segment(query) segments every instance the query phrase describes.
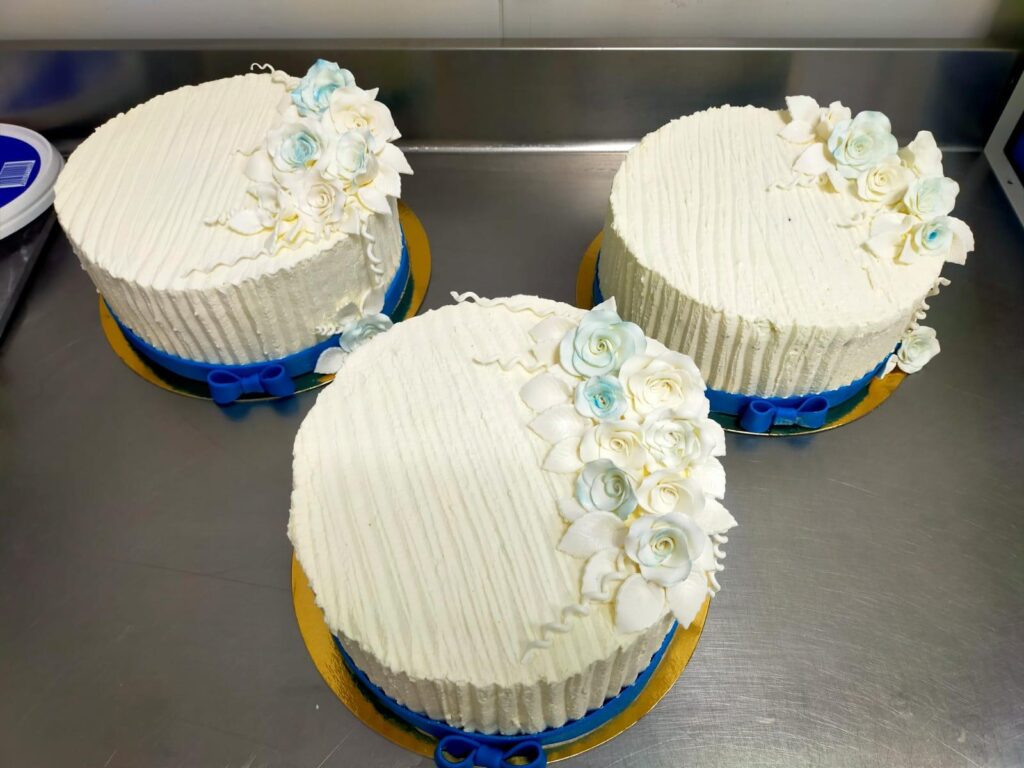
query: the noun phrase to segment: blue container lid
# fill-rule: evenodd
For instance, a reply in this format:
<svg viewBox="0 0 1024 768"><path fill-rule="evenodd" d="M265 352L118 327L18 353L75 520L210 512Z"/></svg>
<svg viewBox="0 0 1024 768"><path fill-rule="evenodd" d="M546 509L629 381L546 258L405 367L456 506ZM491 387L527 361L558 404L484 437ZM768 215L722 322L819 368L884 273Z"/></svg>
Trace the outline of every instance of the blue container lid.
<svg viewBox="0 0 1024 768"><path fill-rule="evenodd" d="M64 163L63 158L45 138L31 130L17 126L0 123L0 240L23 228L47 210L53 202L55 182Z"/></svg>

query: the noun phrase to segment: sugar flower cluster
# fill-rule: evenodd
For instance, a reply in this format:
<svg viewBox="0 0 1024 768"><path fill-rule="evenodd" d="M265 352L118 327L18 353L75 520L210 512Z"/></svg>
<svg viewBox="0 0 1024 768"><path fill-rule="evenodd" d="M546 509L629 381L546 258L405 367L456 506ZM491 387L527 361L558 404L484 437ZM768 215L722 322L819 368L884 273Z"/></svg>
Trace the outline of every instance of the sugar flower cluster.
<svg viewBox="0 0 1024 768"><path fill-rule="evenodd" d="M646 338L639 327L618 317L613 299L594 308L577 323L551 316L532 329L533 357L548 364L521 389L520 397L536 414L528 426L551 446L542 467L549 472L574 475L573 495L560 500L557 508L567 524L558 549L586 561L582 578L580 604L566 608L569 613L589 610L590 603L612 603L617 630L626 634L647 629L671 611L682 626L689 627L709 595L716 591L725 533L737 523L719 501L725 494L725 474L719 459L725 452L724 431L710 417L703 379L692 360ZM564 622L551 622L532 647L547 647L550 633L564 630Z"/></svg>

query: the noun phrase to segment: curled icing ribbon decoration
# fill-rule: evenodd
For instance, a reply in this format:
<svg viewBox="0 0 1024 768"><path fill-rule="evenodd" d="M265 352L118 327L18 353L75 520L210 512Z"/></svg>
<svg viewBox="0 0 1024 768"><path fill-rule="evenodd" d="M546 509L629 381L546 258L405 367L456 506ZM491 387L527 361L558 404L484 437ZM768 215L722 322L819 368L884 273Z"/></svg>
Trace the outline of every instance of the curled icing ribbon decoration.
<svg viewBox="0 0 1024 768"><path fill-rule="evenodd" d="M227 405L236 401L244 394L264 394L279 397L295 394L295 384L281 364L271 364L254 371L242 374L238 374L226 369L216 369L207 374L207 382L213 401L219 405Z"/></svg>
<svg viewBox="0 0 1024 768"><path fill-rule="evenodd" d="M769 431L773 426L794 425L817 430L825 425L829 407L828 401L824 396L814 395L803 400L799 405L791 406L776 405L769 400L761 399L753 399L746 406L740 416L740 426L744 431L761 433Z"/></svg>
<svg viewBox="0 0 1024 768"><path fill-rule="evenodd" d="M434 751L434 761L437 768L544 768L547 764L546 754L538 741L529 739L521 741L506 749L489 745L464 735L452 734L440 739Z"/></svg>

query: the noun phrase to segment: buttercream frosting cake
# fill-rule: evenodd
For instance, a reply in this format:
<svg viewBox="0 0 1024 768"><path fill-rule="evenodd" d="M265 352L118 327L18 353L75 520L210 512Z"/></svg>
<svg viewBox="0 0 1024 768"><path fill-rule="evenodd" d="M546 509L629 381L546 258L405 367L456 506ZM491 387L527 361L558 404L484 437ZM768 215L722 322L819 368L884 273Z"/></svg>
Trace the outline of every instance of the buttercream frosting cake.
<svg viewBox="0 0 1024 768"><path fill-rule="evenodd" d="M412 172L393 142L399 135L386 107L376 101L376 91L358 89L350 72L321 59L301 80L278 71L252 73L181 88L154 98L102 125L73 152L56 186L56 213L81 263L120 322L154 349L191 361L239 365L279 359L316 345L359 317L380 312L381 299L401 262L402 242L396 200L400 193L399 173Z"/></svg>
<svg viewBox="0 0 1024 768"><path fill-rule="evenodd" d="M355 350L304 420L295 443L289 536L331 630L358 668L391 699L416 712L468 731L505 734L536 733L581 717L633 682L650 661L675 621L688 627L717 586L726 532L736 523L719 501L725 490L723 432L708 415L703 383L692 361L645 337L638 327L619 319L612 301L589 312L534 297L486 300L467 294L460 303L409 320Z"/></svg>
<svg viewBox="0 0 1024 768"><path fill-rule="evenodd" d="M892 363L913 371L939 350L932 330L918 326L927 309L926 299L938 291L945 261L962 264L974 241L965 223L950 216L959 186L943 175L940 151L930 133L922 130L908 146L899 148L888 119L878 111L854 114L837 101L824 108L808 97L790 97L783 112L749 106L715 108L675 120L644 138L628 155L614 179L601 248L598 279L601 295L616 297L621 314L670 347L693 357L711 390L762 397L788 397L837 390L872 373L903 342Z"/></svg>

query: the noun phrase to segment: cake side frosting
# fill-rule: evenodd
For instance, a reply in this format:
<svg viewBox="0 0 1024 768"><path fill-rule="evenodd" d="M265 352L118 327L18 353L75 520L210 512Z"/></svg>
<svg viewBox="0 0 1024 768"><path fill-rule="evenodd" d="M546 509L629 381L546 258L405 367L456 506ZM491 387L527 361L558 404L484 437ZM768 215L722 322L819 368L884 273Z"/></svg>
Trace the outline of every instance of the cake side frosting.
<svg viewBox="0 0 1024 768"><path fill-rule="evenodd" d="M579 605L589 561L564 549L568 524L560 512L577 488L576 472L554 471L547 462L552 445L537 433L537 399L521 393L541 371L531 353L538 341L530 332L545 322L558 325L578 323L585 313L565 305L526 296L484 304L461 303L403 323L352 353L333 384L323 392L300 429L295 446L295 472L289 535L329 625L371 680L404 705L468 730L509 733L540 731L582 716L631 683L650 661L674 620L668 604L644 617L645 625L624 631L613 603L597 603L565 620L565 606Z"/></svg>
<svg viewBox="0 0 1024 768"><path fill-rule="evenodd" d="M885 358L922 311L925 298L936 288L943 258L921 258L909 263L877 257L865 248L891 191L871 188L865 196L826 193L816 177L793 170L808 147L779 135L792 124L786 113L751 107L724 107L681 118L648 135L628 156L614 179L599 268L602 293L617 298L622 315L640 324L650 335L694 358L712 389L762 396L785 396L833 390L863 376Z"/></svg>
<svg viewBox="0 0 1024 768"><path fill-rule="evenodd" d="M111 308L139 336L165 352L202 362L246 363L282 357L320 342L341 306L362 303L379 284L392 278L401 258L401 240L394 199L377 201L379 212L367 217L366 232L378 264L367 263L365 238L340 230L306 238L292 247L262 254L261 238L215 224L218 218L250 206L253 181L247 174L256 150L282 119L282 106L297 81L280 73L244 75L183 88L161 95L107 122L74 151L57 183L55 209L76 254Z"/></svg>

